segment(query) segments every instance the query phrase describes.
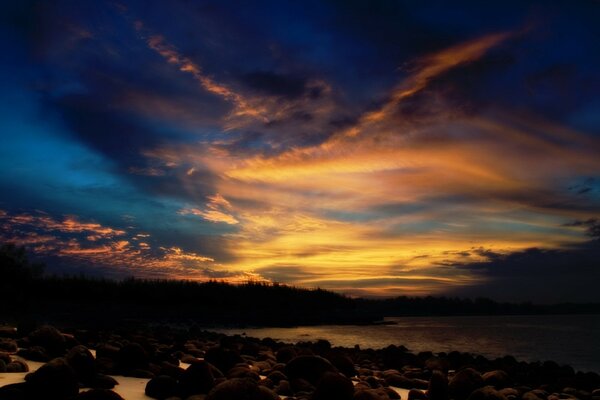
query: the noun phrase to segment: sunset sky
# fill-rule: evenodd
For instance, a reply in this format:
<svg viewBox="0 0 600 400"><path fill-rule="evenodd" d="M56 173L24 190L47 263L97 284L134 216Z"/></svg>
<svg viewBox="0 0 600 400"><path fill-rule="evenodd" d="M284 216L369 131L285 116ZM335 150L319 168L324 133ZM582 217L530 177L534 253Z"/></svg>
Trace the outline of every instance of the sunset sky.
<svg viewBox="0 0 600 400"><path fill-rule="evenodd" d="M600 1L250 1L57 1L1 2L0 116L0 242L18 242L47 263L47 271L95 276L276 281L297 286L326 288L357 296L434 295L484 296L510 301L600 301Z"/></svg>

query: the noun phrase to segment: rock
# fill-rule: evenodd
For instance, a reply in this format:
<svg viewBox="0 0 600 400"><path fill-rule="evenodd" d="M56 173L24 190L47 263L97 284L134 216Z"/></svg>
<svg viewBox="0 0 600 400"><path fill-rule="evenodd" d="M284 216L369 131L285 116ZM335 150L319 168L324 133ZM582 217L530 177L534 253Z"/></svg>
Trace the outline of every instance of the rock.
<svg viewBox="0 0 600 400"><path fill-rule="evenodd" d="M75 400L124 400L119 394L111 390L103 389L92 389L79 393L75 398Z"/></svg>
<svg viewBox="0 0 600 400"><path fill-rule="evenodd" d="M519 391L513 388L504 388L498 391L503 394L505 396L510 399L512 395L512 398L515 398L519 396Z"/></svg>
<svg viewBox="0 0 600 400"><path fill-rule="evenodd" d="M83 345L78 345L70 349L65 357L65 358L68 363L75 371L80 382L87 383L93 378L96 373L96 367L95 360L91 352Z"/></svg>
<svg viewBox="0 0 600 400"><path fill-rule="evenodd" d="M311 400L352 400L354 392L354 387L351 380L340 374L335 372L325 372L317 384L316 389Z"/></svg>
<svg viewBox="0 0 600 400"><path fill-rule="evenodd" d="M148 368L149 362L149 358L147 353L141 345L137 343L128 343L121 348L118 353L118 369L123 372L131 371L133 370L140 369L144 370Z"/></svg>
<svg viewBox="0 0 600 400"><path fill-rule="evenodd" d="M285 368L285 373L290 380L300 379L304 379L314 385L319 381L326 372L337 372L337 369L327 360L319 356L314 356L307 355L303 356L297 356L288 363Z"/></svg>
<svg viewBox="0 0 600 400"><path fill-rule="evenodd" d="M428 387L428 382L424 382L420 380L409 378L398 373L389 373L384 375L385 381L388 385L406 389L410 389L414 388L425 389Z"/></svg>
<svg viewBox="0 0 600 400"><path fill-rule="evenodd" d="M28 400L32 398L31 390L30 386L26 383L17 383L15 384L11 384L0 387L0 399L5 400Z"/></svg>
<svg viewBox="0 0 600 400"><path fill-rule="evenodd" d="M279 349L276 354L276 358L277 362L286 364L298 355L296 351L293 347L289 346L284 346Z"/></svg>
<svg viewBox="0 0 600 400"><path fill-rule="evenodd" d="M10 373L20 373L26 372L30 371L28 365L24 362L20 360L14 360L7 364L6 363L5 372Z"/></svg>
<svg viewBox="0 0 600 400"><path fill-rule="evenodd" d="M209 393L205 400L230 400L234 399L245 400L279 400L279 396L274 392L264 386L260 386L252 380L243 378L235 378L223 382L214 387Z"/></svg>
<svg viewBox="0 0 600 400"><path fill-rule="evenodd" d="M408 395L407 400L427 400L427 396L423 391L416 389L410 389L408 393Z"/></svg>
<svg viewBox="0 0 600 400"><path fill-rule="evenodd" d="M15 340L2 338L1 340L0 338L0 351L4 351L12 353L16 352L18 349L17 343L14 341Z"/></svg>
<svg viewBox="0 0 600 400"><path fill-rule="evenodd" d="M200 362L190 365L181 376L179 381L181 392L184 397L196 394L206 394L212 389L215 383L214 367L205 361L198 361Z"/></svg>
<svg viewBox="0 0 600 400"><path fill-rule="evenodd" d="M326 357L338 370L340 372L349 378L353 377L357 375L357 371L353 362L352 359L342 352L340 351L331 351Z"/></svg>
<svg viewBox="0 0 600 400"><path fill-rule="evenodd" d="M243 367L239 366L241 367L235 367L229 370L227 374L227 378L248 378L253 380L257 382L260 381L260 377L258 373L249 369L248 367Z"/></svg>
<svg viewBox="0 0 600 400"><path fill-rule="evenodd" d="M17 353L18 355L28 360L40 362L46 362L52 359L45 348L41 346L32 346L28 348L20 349Z"/></svg>
<svg viewBox="0 0 600 400"><path fill-rule="evenodd" d="M438 370L442 372L447 373L449 369L449 362L447 359L438 357L429 357L424 363L425 368L426 368L431 371L435 371Z"/></svg>
<svg viewBox="0 0 600 400"><path fill-rule="evenodd" d="M226 373L237 364L243 362L243 359L235 351L225 348L221 346L216 346L207 350L205 355L204 360L218 368L221 372Z"/></svg>
<svg viewBox="0 0 600 400"><path fill-rule="evenodd" d="M31 345L40 346L44 348L51 357L55 357L62 356L65 351L66 342L65 338L59 330L49 325L45 325L37 329L29 334L28 338Z"/></svg>
<svg viewBox="0 0 600 400"><path fill-rule="evenodd" d="M429 400L448 400L448 381L446 375L440 370L435 370L432 375L430 379L427 391L427 396Z"/></svg>
<svg viewBox="0 0 600 400"><path fill-rule="evenodd" d="M301 392L310 393L314 392L315 388L315 386L313 385L308 381L304 379L300 378L296 378L292 380L289 382L293 392L297 393Z"/></svg>
<svg viewBox="0 0 600 400"><path fill-rule="evenodd" d="M497 389L502 389L511 385L509 375L505 371L501 370L495 370L487 372L482 375L484 385L494 386Z"/></svg>
<svg viewBox="0 0 600 400"><path fill-rule="evenodd" d="M288 380L287 376L283 373L280 371L273 371L267 375L267 378L274 382L276 384L277 384L282 380Z"/></svg>
<svg viewBox="0 0 600 400"><path fill-rule="evenodd" d="M113 377L106 375L97 373L93 376L89 382L87 382L90 388L99 389L111 389L115 387L118 383Z"/></svg>
<svg viewBox="0 0 600 400"><path fill-rule="evenodd" d="M12 361L11 357L8 353L4 352L0 352L0 360L5 361L3 362L8 363Z"/></svg>
<svg viewBox="0 0 600 400"><path fill-rule="evenodd" d="M500 392L489 386L484 387L473 391L468 398L468 400L507 400L507 398Z"/></svg>
<svg viewBox="0 0 600 400"><path fill-rule="evenodd" d="M5 373L6 371L6 365L7 365L5 361L2 359L0 359L0 373Z"/></svg>
<svg viewBox="0 0 600 400"><path fill-rule="evenodd" d="M281 380L276 386L274 389L277 394L285 396L290 396L292 393L292 389L289 381L285 380Z"/></svg>
<svg viewBox="0 0 600 400"><path fill-rule="evenodd" d="M475 390L479 388L483 385L483 379L478 371L472 368L465 368L456 373L449 382L448 387L450 396L457 400L464 400Z"/></svg>
<svg viewBox="0 0 600 400"><path fill-rule="evenodd" d="M156 399L163 400L176 394L178 389L177 385L177 381L173 378L165 375L161 375L151 379L146 385L145 390L145 394L148 396Z"/></svg>
<svg viewBox="0 0 600 400"><path fill-rule="evenodd" d="M400 394L396 392L396 391L389 387L384 387L383 389L389 397L391 399L400 400L401 398Z"/></svg>
<svg viewBox="0 0 600 400"><path fill-rule="evenodd" d="M76 396L79 391L79 387L75 371L70 367L64 358L56 358L45 364L33 373L28 374L25 378L26 382L31 386L32 390L39 398L50 399L62 399Z"/></svg>

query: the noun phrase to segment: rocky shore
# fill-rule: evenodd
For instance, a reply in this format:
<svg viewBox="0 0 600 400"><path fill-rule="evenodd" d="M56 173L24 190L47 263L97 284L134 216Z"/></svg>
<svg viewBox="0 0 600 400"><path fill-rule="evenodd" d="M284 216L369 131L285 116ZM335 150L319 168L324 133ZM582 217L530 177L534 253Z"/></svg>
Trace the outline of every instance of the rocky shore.
<svg viewBox="0 0 600 400"><path fill-rule="evenodd" d="M0 374L29 372L26 360L45 363L25 376L25 381L0 387L0 400L61 399L116 400L123 398L113 390L121 377L146 378L145 393L149 398L177 400L272 400L280 398L315 400L377 400L400 399L402 394L411 400L600 400L600 376L593 372L577 372L568 366L561 366L551 361L530 363L519 361L510 356L491 360L479 355L455 352L434 354L430 352L412 353L404 347L392 345L380 350L334 347L325 340L289 344L270 339L259 339L206 332L195 327L184 329L161 327L143 330L123 330L101 331L74 330L67 333L50 326L42 326L29 332L8 328L0 328Z"/></svg>

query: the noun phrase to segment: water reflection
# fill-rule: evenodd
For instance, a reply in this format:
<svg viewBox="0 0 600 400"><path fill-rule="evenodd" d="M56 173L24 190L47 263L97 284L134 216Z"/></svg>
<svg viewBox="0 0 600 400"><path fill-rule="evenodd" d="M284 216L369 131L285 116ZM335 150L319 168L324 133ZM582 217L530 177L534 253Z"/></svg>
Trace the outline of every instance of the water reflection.
<svg viewBox="0 0 600 400"><path fill-rule="evenodd" d="M391 344L404 345L414 352L426 351L441 352L449 352L455 350L480 354L493 358L510 354L520 360L531 361L553 360L563 364L569 364L579 370L587 370L600 371L600 348L596 343L600 335L600 315L569 315L564 316L428 317L387 318L394 325L352 326L344 326L332 325L311 327L223 329L217 331L233 334L245 334L256 337L270 337L289 342L293 342L326 339L336 346L352 347L357 344L364 348L382 348Z"/></svg>

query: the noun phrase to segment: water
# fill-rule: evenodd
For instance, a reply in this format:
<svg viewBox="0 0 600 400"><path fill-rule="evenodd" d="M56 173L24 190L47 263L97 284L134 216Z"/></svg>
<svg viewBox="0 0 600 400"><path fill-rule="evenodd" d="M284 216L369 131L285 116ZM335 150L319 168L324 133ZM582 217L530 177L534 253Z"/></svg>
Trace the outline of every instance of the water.
<svg viewBox="0 0 600 400"><path fill-rule="evenodd" d="M229 334L245 334L249 336L262 338L269 337L287 342L293 342L326 339L336 346L352 347L357 344L364 348L382 348L392 344L405 346L414 352L426 351L439 352L459 351L480 354L492 358L511 355L519 360L528 361L539 361L552 360L562 364L569 364L577 370L600 372L600 315L553 315L551 316L480 316L458 317L412 317L386 318L386 321L395 322L395 325L349 326L334 325L285 328L264 328L222 329L217 331Z"/></svg>

